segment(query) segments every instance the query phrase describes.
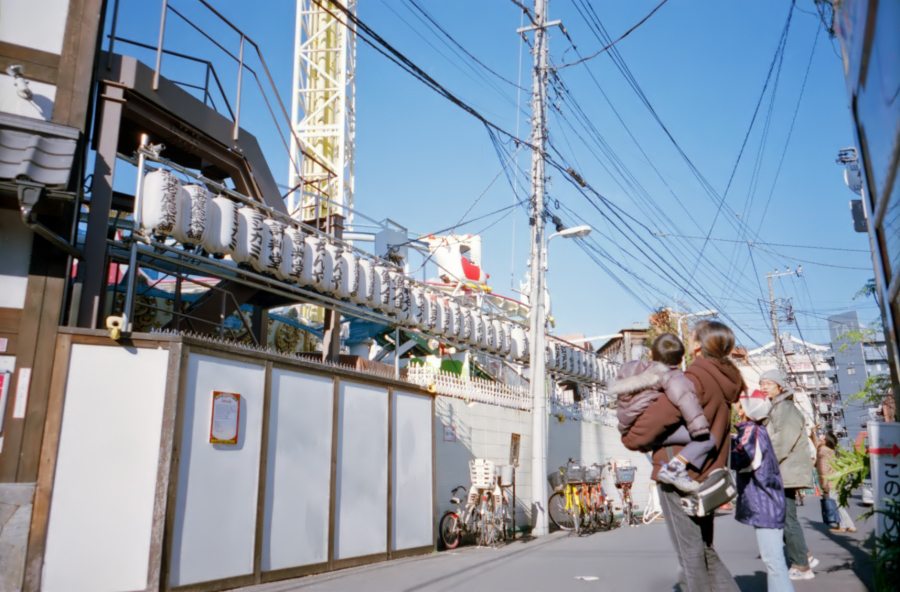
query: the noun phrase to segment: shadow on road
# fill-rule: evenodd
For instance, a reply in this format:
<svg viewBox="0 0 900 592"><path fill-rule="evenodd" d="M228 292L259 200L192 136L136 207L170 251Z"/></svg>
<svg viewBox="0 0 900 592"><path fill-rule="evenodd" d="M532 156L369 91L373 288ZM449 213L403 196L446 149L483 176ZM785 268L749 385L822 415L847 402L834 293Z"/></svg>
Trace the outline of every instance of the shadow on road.
<svg viewBox="0 0 900 592"><path fill-rule="evenodd" d="M873 545L874 533L872 533L864 540L860 541L847 534L830 532L829 527L822 522L806 519L807 526L822 533L834 543L841 547L850 555L850 559L842 564L832 566L823 571L827 573L843 570L852 570L869 591L873 589L872 565L870 552Z"/></svg>

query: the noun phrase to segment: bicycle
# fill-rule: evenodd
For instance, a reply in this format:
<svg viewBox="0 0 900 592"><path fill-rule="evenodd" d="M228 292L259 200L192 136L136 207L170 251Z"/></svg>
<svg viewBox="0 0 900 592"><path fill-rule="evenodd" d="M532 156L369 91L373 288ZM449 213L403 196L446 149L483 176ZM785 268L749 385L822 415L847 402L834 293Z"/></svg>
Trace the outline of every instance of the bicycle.
<svg viewBox="0 0 900 592"><path fill-rule="evenodd" d="M634 480L634 475L637 469L628 461L623 461L620 465L614 463L615 479L616 488L619 489L623 504L623 518L622 525L635 526L639 525L640 521L634 516L634 504L631 494L631 490Z"/></svg>
<svg viewBox="0 0 900 592"><path fill-rule="evenodd" d="M462 537L469 534L473 534L477 544L483 546L490 546L500 537L505 535L506 528L502 524L509 512L505 493L499 487L493 462L485 459L472 459L470 463L471 488L467 490L462 484L452 490L451 504L456 505L455 509L445 512L439 524L439 531L442 541L447 549L453 549L457 547ZM461 490L467 498L465 508L461 509L461 499L456 494Z"/></svg>
<svg viewBox="0 0 900 592"><path fill-rule="evenodd" d="M642 522L645 524L649 524L654 521L662 515L662 511L659 501L659 494L655 483L651 482L648 488L650 492L647 506L642 515Z"/></svg>
<svg viewBox="0 0 900 592"><path fill-rule="evenodd" d="M559 472L549 474L548 479L556 491L551 495L548 501L548 514L552 523L557 527L563 530L574 530L576 534L580 534L582 528L591 524L589 509L590 498L585 481L584 468L579 461L570 459L565 467L560 467Z"/></svg>
<svg viewBox="0 0 900 592"><path fill-rule="evenodd" d="M590 484L590 490L592 514L594 528L601 528L605 530L610 530L614 525L615 520L613 502L612 498L606 494L602 486L602 471L610 465L600 465L595 463L587 470L586 479Z"/></svg>

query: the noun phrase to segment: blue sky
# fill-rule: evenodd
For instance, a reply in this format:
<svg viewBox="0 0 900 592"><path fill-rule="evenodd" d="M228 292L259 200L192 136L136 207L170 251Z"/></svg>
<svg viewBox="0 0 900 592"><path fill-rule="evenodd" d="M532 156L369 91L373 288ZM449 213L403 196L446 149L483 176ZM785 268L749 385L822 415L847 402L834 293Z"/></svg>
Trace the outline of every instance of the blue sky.
<svg viewBox="0 0 900 592"><path fill-rule="evenodd" d="M616 45L622 60L675 141L713 190L706 190L607 53L556 72L566 92L556 82L548 125L554 161L573 167L596 193L582 194L552 167L548 209L570 226L584 220L596 227L591 240L608 258L594 254L615 276L600 268L575 241L552 241L548 276L557 333L609 334L647 317L648 309L678 301L692 312L712 307L726 313L742 344L752 347L769 339L768 315L761 312L758 299L768 296L765 273L802 264L805 276L776 279L776 297L791 298L803 337L820 343L828 338L824 316L857 307L866 321L877 313L871 301L850 299L872 274L867 235L853 232L848 203L852 196L835 161L837 150L853 144L846 90L836 41L829 39L810 0L799 0L721 211L716 206L728 184L788 19L790 2L767 0L748 5L733 2L669 0L649 20ZM356 209L376 219L390 217L418 233L433 232L469 219L515 204L514 190L483 124L359 41L357 75ZM359 18L443 86L505 131L528 140L532 56L515 31L521 24L521 10L508 0L442 2L414 0L459 43L506 82L448 46L409 0L367 0L359 4ZM586 18L596 18L614 39L650 13L660 0L620 2L605 0L550 0L550 18L561 19L577 51L559 29L551 30L551 64L564 65L604 47ZM289 110L295 7L291 0L221 1L212 3L259 44ZM463 232L484 231L484 263L496 291L507 294L522 279L528 254L528 212L519 207L459 228ZM240 123L259 138L278 182L287 184L288 160L277 131L247 77ZM212 59L233 105L236 66L170 14L166 40L171 49ZM121 0L119 35L155 45L160 5ZM198 20L226 47L237 52L238 36L217 26L195 0L174 0L170 5ZM518 169L518 199L526 198L531 154L523 148L506 172ZM199 80L201 71L166 58L162 73L184 80ZM653 233L675 234L720 240L666 237ZM809 245L847 250L826 250L779 245Z"/></svg>

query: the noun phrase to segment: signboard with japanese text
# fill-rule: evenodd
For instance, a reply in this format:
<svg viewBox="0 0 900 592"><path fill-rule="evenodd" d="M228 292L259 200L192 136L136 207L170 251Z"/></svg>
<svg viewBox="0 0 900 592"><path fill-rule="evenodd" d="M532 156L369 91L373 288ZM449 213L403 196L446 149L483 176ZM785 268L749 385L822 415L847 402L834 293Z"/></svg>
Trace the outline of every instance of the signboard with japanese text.
<svg viewBox="0 0 900 592"><path fill-rule="evenodd" d="M894 422L869 422L867 427L870 458L871 477L876 510L885 510L887 505L886 500L891 500L895 503L900 503L900 423ZM881 538L884 534L896 539L900 525L883 513L877 513L876 536Z"/></svg>
<svg viewBox="0 0 900 592"><path fill-rule="evenodd" d="M209 442L215 444L237 444L239 435L240 413L240 394L213 391L212 412Z"/></svg>
<svg viewBox="0 0 900 592"><path fill-rule="evenodd" d="M456 428L451 426L444 426L444 442L456 442Z"/></svg>

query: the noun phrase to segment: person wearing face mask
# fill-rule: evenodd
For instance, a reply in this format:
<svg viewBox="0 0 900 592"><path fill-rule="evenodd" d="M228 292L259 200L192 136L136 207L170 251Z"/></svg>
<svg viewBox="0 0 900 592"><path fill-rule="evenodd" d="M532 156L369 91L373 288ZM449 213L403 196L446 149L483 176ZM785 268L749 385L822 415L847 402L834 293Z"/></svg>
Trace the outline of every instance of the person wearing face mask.
<svg viewBox="0 0 900 592"><path fill-rule="evenodd" d="M737 472L737 482L738 494L735 515L737 521L754 527L761 557L767 569L767 589L771 592L793 592L794 588L784 558L784 545L783 538L786 508L783 483L778 461L768 433L762 423L768 416L772 405L765 392L757 391L742 394L739 402L738 413L742 421L736 425L737 434L732 435L732 451L731 468Z"/></svg>
<svg viewBox="0 0 900 592"><path fill-rule="evenodd" d="M797 490L813 487L813 463L809 451L805 417L792 401L794 393L780 370L774 369L763 373L760 377L760 387L767 395L773 406L763 424L768 431L779 464L784 486L786 505L786 516L784 530L784 537L790 568L789 572L791 579L798 580L814 579L815 575L812 570L818 562L809 552L797 514Z"/></svg>

